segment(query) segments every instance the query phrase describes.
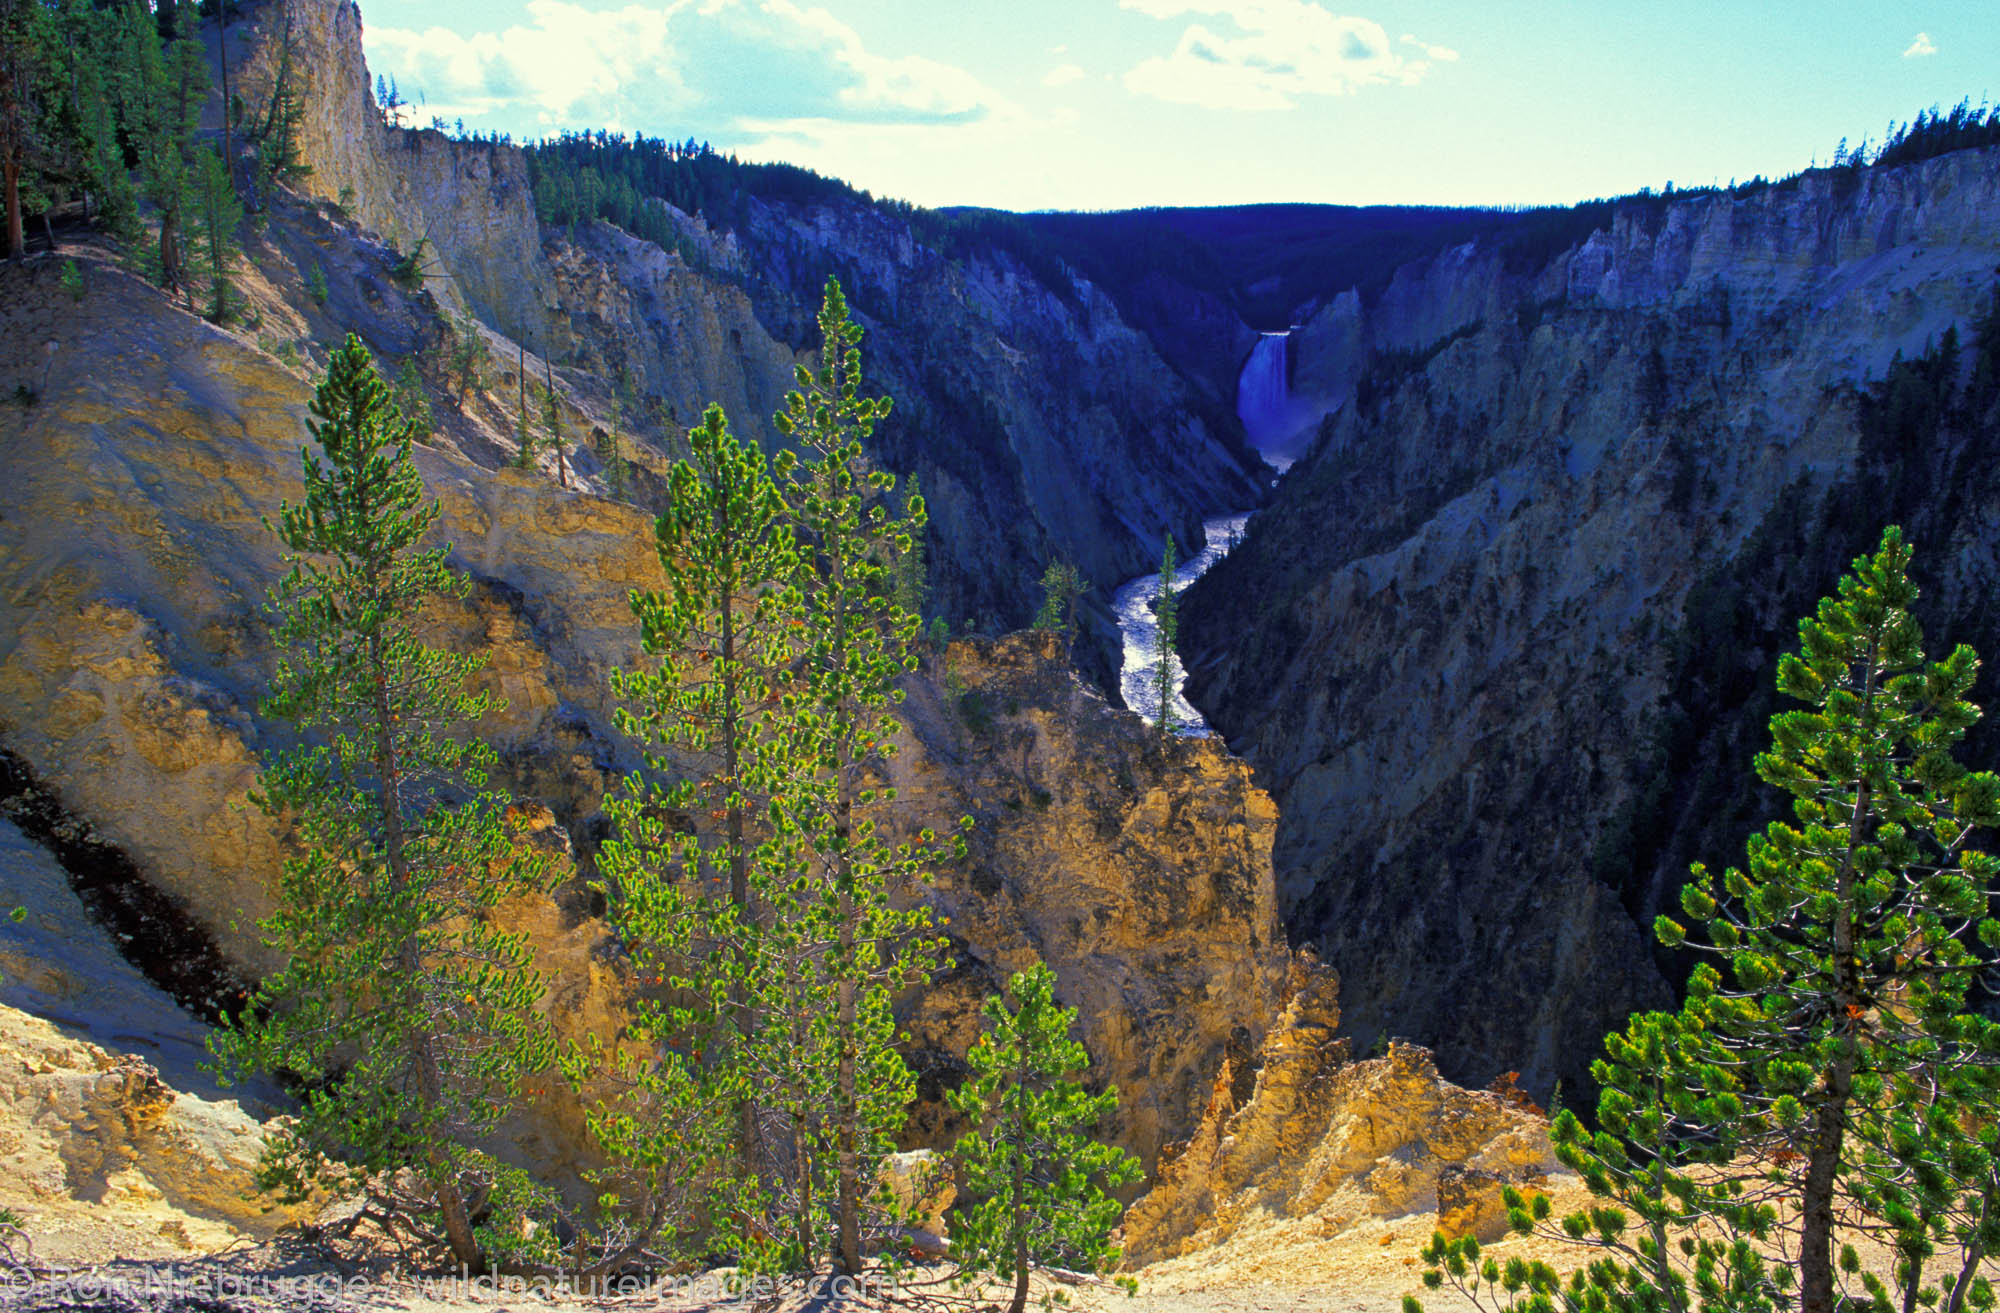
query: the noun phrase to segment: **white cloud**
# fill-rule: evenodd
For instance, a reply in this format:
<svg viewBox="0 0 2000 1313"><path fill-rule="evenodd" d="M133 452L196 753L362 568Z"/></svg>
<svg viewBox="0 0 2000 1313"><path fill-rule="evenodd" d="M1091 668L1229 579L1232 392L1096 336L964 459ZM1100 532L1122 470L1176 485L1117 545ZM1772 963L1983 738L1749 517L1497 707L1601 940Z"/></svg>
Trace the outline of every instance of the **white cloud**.
<svg viewBox="0 0 2000 1313"><path fill-rule="evenodd" d="M1009 106L967 71L935 60L872 53L855 31L826 10L784 0L679 0L599 12L567 0L529 0L527 22L467 37L447 29L370 28L367 43L371 68L394 75L409 100L423 92L426 112L449 118L531 120L542 131L597 128L726 141L790 121L886 124L963 124Z"/></svg>
<svg viewBox="0 0 2000 1313"><path fill-rule="evenodd" d="M1902 52L1903 58L1912 58L1928 56L1936 54L1938 49L1927 33L1919 31L1909 47Z"/></svg>
<svg viewBox="0 0 2000 1313"><path fill-rule="evenodd" d="M859 81L840 90L840 103L857 111L884 109L945 118L957 118L978 112L990 96L982 84L968 72L947 64L916 56L888 58L869 53L856 32L823 8L801 9L786 0L764 0L763 9L823 37L834 61L852 72Z"/></svg>
<svg viewBox="0 0 2000 1313"><path fill-rule="evenodd" d="M1184 28L1171 54L1145 60L1124 75L1128 90L1164 100L1216 108L1259 110L1290 108L1302 96L1346 94L1367 85L1415 83L1431 70L1434 61L1455 61L1458 52L1405 39L1423 48L1428 59L1399 55L1381 25L1365 18L1336 15L1313 0L1120 0L1121 6L1163 20L1191 14L1224 18L1237 31L1224 34L1197 20Z"/></svg>
<svg viewBox="0 0 2000 1313"><path fill-rule="evenodd" d="M1458 50L1447 47L1428 44L1412 34L1405 33L1399 39L1404 43L1420 48L1429 59L1438 62L1457 62L1460 57Z"/></svg>
<svg viewBox="0 0 2000 1313"><path fill-rule="evenodd" d="M1079 65L1072 63L1064 63L1051 69L1042 79L1043 84L1052 87L1059 87L1086 77L1086 71Z"/></svg>

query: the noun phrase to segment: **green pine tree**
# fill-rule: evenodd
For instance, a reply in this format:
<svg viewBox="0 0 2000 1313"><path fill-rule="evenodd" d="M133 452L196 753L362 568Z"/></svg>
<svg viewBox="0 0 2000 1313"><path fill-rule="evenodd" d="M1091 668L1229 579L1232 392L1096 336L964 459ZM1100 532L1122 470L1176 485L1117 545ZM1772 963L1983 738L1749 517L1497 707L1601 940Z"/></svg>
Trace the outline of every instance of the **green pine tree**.
<svg viewBox="0 0 2000 1313"><path fill-rule="evenodd" d="M193 190L190 209L196 239L189 262L191 276L209 282L207 317L220 324L233 316L240 300L229 278L229 267L238 250L236 232L244 213L221 157L207 146L196 147L190 165Z"/></svg>
<svg viewBox="0 0 2000 1313"><path fill-rule="evenodd" d="M259 209L268 209L273 189L279 185L288 185L312 174L311 167L303 161L300 135L305 116L305 107L300 85L302 78L296 62L291 9L283 10L277 69L263 115L254 117L247 135L254 149L256 187L255 196Z"/></svg>
<svg viewBox="0 0 2000 1313"><path fill-rule="evenodd" d="M94 207L96 218L106 231L122 241L135 241L140 232L136 196L118 136L117 104L124 79L119 67L123 46L118 15L123 12L86 8L76 0L71 9L78 14L71 47L82 52L73 64L82 157L78 176L88 205Z"/></svg>
<svg viewBox="0 0 2000 1313"><path fill-rule="evenodd" d="M630 467L623 450L623 443L619 428L615 423L610 428L600 431L594 445L604 472L606 491L610 497L623 499L630 489Z"/></svg>
<svg viewBox="0 0 2000 1313"><path fill-rule="evenodd" d="M928 831L914 844L890 845L862 809L894 801L895 790L874 783L880 764L893 754L900 678L918 665L918 618L894 603L890 562L909 552L926 515L921 497L910 496L900 521L884 505L895 478L866 466L863 444L890 410L890 399L861 396L860 328L851 322L840 285L830 277L819 316L822 344L818 368L797 367L797 383L774 422L805 459L781 452L775 463L802 541L811 545L799 572L806 636L787 751L801 768L773 801L781 826L804 838L813 863L806 882L816 894L800 935L827 945L816 967L834 997L830 1016L811 1019L814 1043L830 1047L834 1082L820 1117L832 1150L836 1267L847 1274L861 1271L861 1228L880 1162L903 1124L914 1089L912 1076L896 1048L891 993L929 976L940 949L922 909L898 910L889 904L888 889L920 883L939 854Z"/></svg>
<svg viewBox="0 0 2000 1313"><path fill-rule="evenodd" d="M909 508L913 505L920 508L925 506L918 476L912 473L905 490L904 502L909 548L896 554L893 566L893 602L904 612L920 619L928 603L931 589L927 553L928 526L926 516L910 516Z"/></svg>
<svg viewBox="0 0 2000 1313"><path fill-rule="evenodd" d="M517 446L514 462L517 468L528 469L534 467L539 447L534 426L531 420L526 401L525 384L516 407L515 435Z"/></svg>
<svg viewBox="0 0 2000 1313"><path fill-rule="evenodd" d="M449 346L448 375L452 381L454 409L463 415L468 394L485 387L487 369L491 362L491 349L476 320L469 315L461 315L454 322ZM417 250L421 251L423 243L419 242Z"/></svg>
<svg viewBox="0 0 2000 1313"><path fill-rule="evenodd" d="M1141 1178L1140 1164L1129 1153L1094 1139L1094 1132L1118 1106L1115 1086L1093 1095L1076 1077L1088 1069L1088 1052L1071 1035L1077 1013L1054 1002L1055 976L1041 963L1010 978L1004 995L989 996L982 1009L982 1034L967 1053L970 1078L946 1096L950 1107L973 1126L954 1148L965 1197L952 1216L953 1256L969 1278L989 1273L1014 1283L1008 1313L1024 1313L1031 1265L1056 1265L1092 1272L1111 1271L1120 1255L1110 1236L1124 1209L1107 1191Z"/></svg>
<svg viewBox="0 0 2000 1313"><path fill-rule="evenodd" d="M801 561L786 507L761 450L732 436L720 406L710 406L689 437L691 458L672 467L668 501L655 526L655 543L668 587L631 598L644 650L658 661L652 669L613 673L621 730L647 748L648 772L629 777L606 804L619 834L599 855L613 923L644 975L673 990L671 1002L644 998L635 1010L635 1037L658 1056L632 1078L653 1123L677 1134L689 1118L735 1134L737 1169L718 1184L728 1203L715 1209L742 1247L749 1219L769 1219L776 1211L764 1190L755 1045L768 976L763 935L775 894L773 872L793 870L798 858L768 832L770 797L794 770L777 727L789 713L782 700L804 628L793 581ZM672 814L705 817L708 823L676 830L661 819Z"/></svg>
<svg viewBox="0 0 2000 1313"><path fill-rule="evenodd" d="M1773 746L1755 760L1760 778L1791 795L1795 822L1775 822L1749 841L1747 866L1717 876L1698 864L1680 899L1696 936L1665 915L1655 925L1661 943L1712 958L1695 969L1681 1010L1636 1016L1592 1070L1603 1087L1595 1134L1565 1111L1551 1128L1557 1153L1603 1200L1550 1231L1603 1246L1609 1256L1561 1285L1547 1266L1497 1268L1466 1242L1433 1241L1427 1284L1484 1285L1513 1308L1561 1297L1564 1307L1614 1310L1936 1308L1990 1307L1994 1293L1982 1268L2000 1240L1993 1109L2000 1100L2000 1025L1973 1010L1972 984L2000 960L2000 859L1973 846L1978 831L2000 824L2000 777L1960 766L1950 753L1980 713L1968 700L1978 661L1964 645L1937 663L1924 658L1904 540L1893 526L1800 628L1802 648L1779 663L1778 689L1806 706L1772 717ZM1870 1268L1840 1234L1851 1226L1883 1238L1897 1257L1885 1271ZM1521 1231L1547 1218L1544 1202L1513 1217Z"/></svg>
<svg viewBox="0 0 2000 1313"><path fill-rule="evenodd" d="M437 424L415 355L404 359L398 371L394 387L394 404L409 425L412 439L418 443L425 443L436 433ZM320 274L319 285L324 289L324 276ZM320 272L315 265L315 274Z"/></svg>
<svg viewBox="0 0 2000 1313"><path fill-rule="evenodd" d="M562 421L558 394L551 380L544 390L540 420L543 445L555 453L560 486L567 487L564 427Z"/></svg>
<svg viewBox="0 0 2000 1313"><path fill-rule="evenodd" d="M4 215L4 229L0 229L0 252L17 263L25 258L24 200L47 204L36 184L50 157L61 149L59 134L51 130L55 107L60 101L60 76L63 70L62 34L49 7L40 0L0 0L0 215Z"/></svg>
<svg viewBox="0 0 2000 1313"><path fill-rule="evenodd" d="M1073 648L1076 630L1078 601L1091 587L1076 567L1066 561L1052 561L1045 570L1040 582L1043 593L1043 599L1034 622L1035 629L1060 633L1066 656Z"/></svg>
<svg viewBox="0 0 2000 1313"><path fill-rule="evenodd" d="M534 1008L544 990L524 935L503 931L489 916L502 901L547 887L547 861L521 849L509 827L507 796L487 786L495 753L470 731L494 706L489 696L464 691L485 660L426 647L417 633L427 603L466 596L470 581L447 564L448 548L419 545L439 516L412 461L409 432L361 343L351 334L335 354L311 404L313 448L304 453L305 500L284 505L276 525L291 570L273 589L274 636L285 647L263 712L309 736L300 746L272 754L260 781L259 805L290 825L291 849L280 876L280 909L261 925L286 963L213 1043L223 1070L289 1072L303 1089L301 1114L275 1131L260 1170L260 1183L298 1199L317 1184L367 1196L369 1212L402 1241L440 1245L455 1263L477 1269L516 1235L497 1215L481 1226L474 1205L498 1193L519 1195L522 1181L472 1146L515 1105L523 1077L550 1062L552 1043Z"/></svg>
<svg viewBox="0 0 2000 1313"><path fill-rule="evenodd" d="M1177 596L1174 587L1176 565L1175 542L1170 531L1166 536L1153 604L1156 620L1155 665L1153 681L1159 708L1157 727L1162 740L1171 736L1177 727L1177 718L1174 706L1176 691Z"/></svg>
<svg viewBox="0 0 2000 1313"><path fill-rule="evenodd" d="M190 215L200 204L200 183L194 159L194 136L208 87L204 54L198 41L180 32L172 14L148 15L142 6L124 11L124 85L121 90L122 124L137 156L144 196L156 207L160 233L151 271L165 289L181 292L193 305L193 282L189 274ZM162 33L176 32L162 44Z"/></svg>

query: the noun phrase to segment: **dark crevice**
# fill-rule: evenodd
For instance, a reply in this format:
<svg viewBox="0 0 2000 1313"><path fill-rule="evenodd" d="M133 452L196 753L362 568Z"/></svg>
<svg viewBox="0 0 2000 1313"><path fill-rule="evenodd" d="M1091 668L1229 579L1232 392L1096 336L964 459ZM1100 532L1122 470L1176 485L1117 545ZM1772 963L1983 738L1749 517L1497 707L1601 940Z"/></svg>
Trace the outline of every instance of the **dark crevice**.
<svg viewBox="0 0 2000 1313"><path fill-rule="evenodd" d="M105 929L123 957L186 1010L212 1025L243 1008L249 991L248 981L227 961L211 933L183 905L148 882L137 863L121 849L98 836L89 822L68 812L19 756L0 748L0 815L54 855L88 914Z"/></svg>

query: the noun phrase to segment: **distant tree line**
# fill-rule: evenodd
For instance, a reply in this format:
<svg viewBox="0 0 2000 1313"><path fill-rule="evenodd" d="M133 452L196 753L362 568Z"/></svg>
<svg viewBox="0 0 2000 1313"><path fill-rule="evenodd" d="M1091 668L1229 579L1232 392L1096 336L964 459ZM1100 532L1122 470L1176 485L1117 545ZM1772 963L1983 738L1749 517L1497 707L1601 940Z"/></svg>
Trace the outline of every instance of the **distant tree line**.
<svg viewBox="0 0 2000 1313"><path fill-rule="evenodd" d="M691 139L681 142L600 131L567 134L526 147L538 215L543 222L569 227L590 219L605 221L667 249L684 248L676 223L653 202L662 202L721 231L743 232L749 222L752 202L797 207L843 204L873 209L910 225L918 238L947 258L963 259L998 249L1011 255L1060 297L1075 302L1073 281L1057 249L1019 215L984 209L931 210L902 201L881 198L812 170L788 164L747 162Z"/></svg>
<svg viewBox="0 0 2000 1313"><path fill-rule="evenodd" d="M701 216L715 229L738 230L747 220L747 202L753 198L770 203L802 206L850 201L873 205L869 194L796 165L747 163L692 139L682 142L599 131L566 134L525 147L538 215L543 222L572 228L581 221L599 219L672 249L678 232L672 220L650 202L662 201L687 214Z"/></svg>
<svg viewBox="0 0 2000 1313"><path fill-rule="evenodd" d="M1886 131L1883 145L1873 156L1872 163L1879 165L1900 165L1929 159L1950 152L2000 144L2000 106L1971 108L1969 101L1962 100L1949 111L1942 111L1935 106L1900 126L1893 125Z"/></svg>

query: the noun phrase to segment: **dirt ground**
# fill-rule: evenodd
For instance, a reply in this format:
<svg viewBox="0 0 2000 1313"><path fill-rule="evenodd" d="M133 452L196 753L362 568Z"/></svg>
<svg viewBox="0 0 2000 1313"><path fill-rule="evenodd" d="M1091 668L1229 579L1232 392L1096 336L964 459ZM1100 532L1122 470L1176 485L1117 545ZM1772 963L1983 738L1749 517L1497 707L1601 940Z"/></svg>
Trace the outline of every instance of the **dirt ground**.
<svg viewBox="0 0 2000 1313"><path fill-rule="evenodd" d="M37 1263L38 1272L0 1270L0 1309L8 1313L53 1313L57 1310L104 1309L127 1313L466 1313L616 1313L658 1310L662 1313L799 1313L813 1309L908 1310L959 1313L1005 1306L1005 1289L955 1293L947 1286L844 1292L786 1284L730 1295L723 1290L726 1272L602 1295L556 1293L508 1278L463 1281L442 1277L373 1279L347 1272L293 1242L282 1239L258 1244L243 1242L217 1253L91 1263ZM1434 1217L1421 1213L1328 1238L1312 1234L1312 1223L1276 1224L1200 1254L1153 1265L1135 1272L1140 1291L1132 1297L1109 1281L1060 1282L1038 1274L1030 1306L1060 1297L1081 1313L1167 1313L1172 1310L1224 1313L1285 1313L1290 1310L1337 1310L1341 1313L1397 1313L1403 1294L1422 1291L1414 1251L1429 1236ZM1462 1301L1440 1292L1425 1301L1434 1313L1464 1308ZM65 1248L88 1241L80 1228L70 1229ZM917 1269L912 1284L937 1279L938 1272ZM1503 1254L1519 1241L1495 1247Z"/></svg>

